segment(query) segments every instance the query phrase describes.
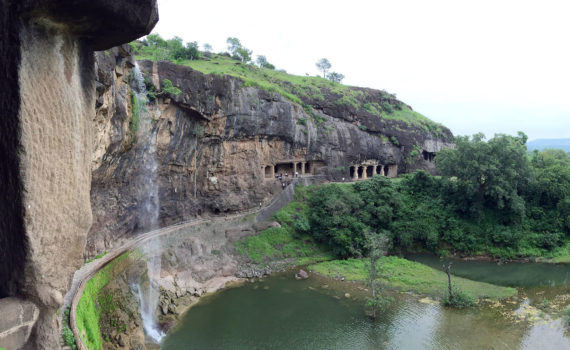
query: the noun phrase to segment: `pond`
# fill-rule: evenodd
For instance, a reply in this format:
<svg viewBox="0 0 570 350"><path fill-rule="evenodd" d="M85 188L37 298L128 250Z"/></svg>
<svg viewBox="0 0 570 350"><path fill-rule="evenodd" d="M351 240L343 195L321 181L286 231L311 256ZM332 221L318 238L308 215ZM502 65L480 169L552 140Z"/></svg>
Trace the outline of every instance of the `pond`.
<svg viewBox="0 0 570 350"><path fill-rule="evenodd" d="M498 305L491 305L465 310L454 310L410 294L393 294L394 302L374 323L364 312L364 302L368 292L356 284L331 280L314 275L307 280L298 281L293 278L293 272L289 271L272 276L261 281L227 289L213 295L205 297L184 316L178 326L168 334L162 344L162 349L172 350L177 349L570 349L570 337L565 335L562 321L556 316L550 317L547 312L540 312L540 316L533 322L515 316L530 306L530 300L521 295L518 300ZM563 268L561 274L554 273L544 281L557 281L557 295L570 295L570 287L563 284L568 272ZM538 287L529 281L527 285L532 285L533 295L541 295L551 287ZM437 259L432 263L442 265ZM531 264L524 264L534 270Z"/></svg>
<svg viewBox="0 0 570 350"><path fill-rule="evenodd" d="M478 281L486 282L498 285L514 287L521 287L562 286L570 284L570 264L528 263L505 263L499 264L487 261L468 261L456 259L441 259L435 256L426 254L416 254L406 256L407 259L419 262L440 270L445 262L452 261L452 270L453 274L459 276Z"/></svg>

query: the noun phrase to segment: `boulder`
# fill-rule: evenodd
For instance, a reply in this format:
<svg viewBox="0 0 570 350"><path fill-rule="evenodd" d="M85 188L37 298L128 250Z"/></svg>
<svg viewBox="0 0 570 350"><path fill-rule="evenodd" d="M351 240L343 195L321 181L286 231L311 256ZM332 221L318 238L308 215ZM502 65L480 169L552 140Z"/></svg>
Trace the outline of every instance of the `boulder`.
<svg viewBox="0 0 570 350"><path fill-rule="evenodd" d="M309 278L309 276L307 272L305 270L301 269L295 274L295 278L299 280L301 279L305 279Z"/></svg>

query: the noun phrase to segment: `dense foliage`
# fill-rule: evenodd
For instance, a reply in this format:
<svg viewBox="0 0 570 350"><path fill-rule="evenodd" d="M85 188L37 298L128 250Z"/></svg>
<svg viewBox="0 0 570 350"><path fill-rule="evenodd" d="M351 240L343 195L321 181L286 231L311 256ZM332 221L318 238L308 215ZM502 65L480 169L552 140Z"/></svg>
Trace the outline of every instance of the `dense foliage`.
<svg viewBox="0 0 570 350"><path fill-rule="evenodd" d="M425 249L442 254L458 251L471 254L489 254L505 258L552 255L568 245L570 234L570 158L566 152L553 150L536 151L529 156L526 151L526 136L520 132L517 136L498 135L486 142L481 135L457 138L455 148L440 152L436 159L437 167L443 176L434 177L423 171L401 176L400 182L377 176L369 180L345 185L334 184L321 186L309 192L307 215L310 227L304 231L309 232L317 239L329 245L335 255L343 258L367 255L364 238L365 231L385 232L391 237L395 250L410 250Z"/></svg>

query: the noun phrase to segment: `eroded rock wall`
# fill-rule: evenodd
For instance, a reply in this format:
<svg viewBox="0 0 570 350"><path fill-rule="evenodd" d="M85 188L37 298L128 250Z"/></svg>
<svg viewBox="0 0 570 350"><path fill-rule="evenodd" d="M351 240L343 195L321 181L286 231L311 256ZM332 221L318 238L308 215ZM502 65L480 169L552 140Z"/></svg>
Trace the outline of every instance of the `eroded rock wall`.
<svg viewBox="0 0 570 350"><path fill-rule="evenodd" d="M0 167L1 208L0 241L0 297L16 296L36 305L39 313L26 327L32 329L29 342L26 337L18 338L18 344L11 343L10 348L55 349L60 348L60 334L56 316L74 272L81 264L87 233L92 221L90 200L91 174L91 154L93 142L92 123L95 101L95 82L93 49L101 49L132 40L149 32L157 21L156 0L136 1L75 1L43 0L3 1L0 11L0 27L3 31L0 43L1 76L4 86L0 99L3 115L0 130L0 153L2 160ZM133 16L122 21L122 32L114 34L108 30L117 25L109 23L128 15ZM0 324L0 347L5 333ZM5 304L0 304L0 314L3 310Z"/></svg>
<svg viewBox="0 0 570 350"><path fill-rule="evenodd" d="M433 169L431 159L424 159L419 151L434 153L450 145L453 136L445 127L439 136L394 120L386 121L366 114L354 115L334 104L315 105L313 111L317 118L308 114L304 108L283 98L279 94L244 86L241 80L229 76L205 75L192 69L167 62L138 62L146 78L147 88L154 84L159 96L146 107L152 118L152 129L145 138L133 130L133 62L127 46L105 52L97 53L98 71L98 95L93 179L91 199L95 221L89 234L86 256L90 257L110 249L138 232L145 231L142 188L136 179L142 176L145 152L153 142L157 150L160 212L159 219L161 227L207 214L219 215L251 208L267 202L282 189L282 182L274 178L277 173L293 172L292 165L304 176L318 175L338 181L351 179L351 166L370 165L370 171L383 164L389 176L418 168ZM177 96L159 93L166 78L182 91ZM409 157L411 150L417 150L414 158ZM401 143L395 144L390 137L396 137Z"/></svg>

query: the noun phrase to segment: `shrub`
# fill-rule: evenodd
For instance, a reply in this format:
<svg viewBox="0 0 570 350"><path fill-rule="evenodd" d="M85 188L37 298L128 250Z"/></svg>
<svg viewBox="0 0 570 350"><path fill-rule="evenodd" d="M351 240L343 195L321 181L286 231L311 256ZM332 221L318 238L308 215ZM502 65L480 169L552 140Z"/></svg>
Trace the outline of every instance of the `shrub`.
<svg viewBox="0 0 570 350"><path fill-rule="evenodd" d="M446 306L461 309L473 306L475 304L475 300L471 297L457 288L454 288L453 297L451 298L448 294L443 299L443 304Z"/></svg>
<svg viewBox="0 0 570 350"><path fill-rule="evenodd" d="M400 145L398 140L395 136L391 136L390 139L390 140L395 146L399 146Z"/></svg>
<svg viewBox="0 0 570 350"><path fill-rule="evenodd" d="M182 91L178 88L173 86L173 84L169 79L165 79L161 82L163 83L162 93L163 93L176 96L180 94L181 92Z"/></svg>
<svg viewBox="0 0 570 350"><path fill-rule="evenodd" d="M381 106L382 110L388 114L390 114L394 112L394 110L392 106L389 102L385 101L384 100L381 104Z"/></svg>
<svg viewBox="0 0 570 350"><path fill-rule="evenodd" d="M304 125L305 127L306 123L306 118L302 117L298 119L297 122L298 125Z"/></svg>
<svg viewBox="0 0 570 350"><path fill-rule="evenodd" d="M570 306L563 311L563 320L564 324L568 327L570 326Z"/></svg>
<svg viewBox="0 0 570 350"><path fill-rule="evenodd" d="M70 321L70 309L69 307L65 309L64 314L63 322L64 322L63 330L61 335L65 345L70 347L74 350L78 349L77 348L74 335L69 325Z"/></svg>

